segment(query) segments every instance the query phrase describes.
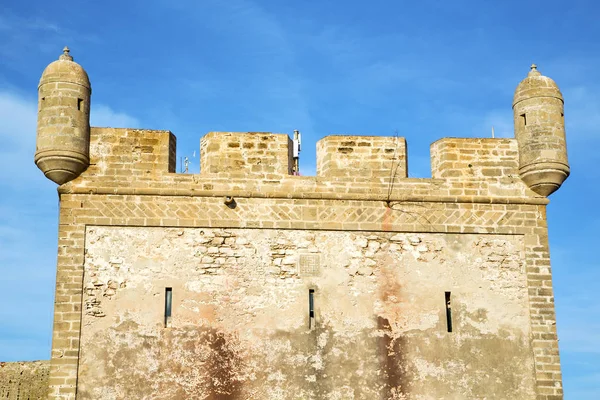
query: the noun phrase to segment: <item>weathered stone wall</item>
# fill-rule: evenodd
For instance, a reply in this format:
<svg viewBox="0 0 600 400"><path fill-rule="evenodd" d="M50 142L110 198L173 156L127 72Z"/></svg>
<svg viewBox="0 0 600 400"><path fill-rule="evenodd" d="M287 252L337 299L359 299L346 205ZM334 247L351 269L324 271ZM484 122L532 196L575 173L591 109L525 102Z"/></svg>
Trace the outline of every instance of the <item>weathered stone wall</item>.
<svg viewBox="0 0 600 400"><path fill-rule="evenodd" d="M522 235L424 234L246 229L93 227L86 230L85 287L78 398L87 399L155 398L366 399L400 399L531 398L536 395ZM165 329L164 304L166 287L173 288L173 309L171 326ZM315 328L309 328L309 289L315 290ZM451 292L452 332L447 331L445 292Z"/></svg>
<svg viewBox="0 0 600 400"><path fill-rule="evenodd" d="M382 182L388 182L394 178L407 178L407 165L406 142L405 138L397 137L365 136L351 136L335 135L325 137L317 142L317 175L331 178L342 177L346 178L353 177L373 179Z"/></svg>
<svg viewBox="0 0 600 400"><path fill-rule="evenodd" d="M37 400L46 398L48 391L48 382L50 361L32 361L30 362L0 362L0 399L13 400Z"/></svg>
<svg viewBox="0 0 600 400"><path fill-rule="evenodd" d="M533 357L535 364L536 389L539 399L556 399L560 390L560 368L557 344L544 206L532 204L508 204L488 203L396 202L387 207L385 201L245 198L242 191L230 190L237 200L237 207L233 209L224 205L220 197L205 197L142 195L99 195L86 193L62 194L59 233L59 248L52 374L50 381L53 398L74 398L80 347L81 308L83 292L86 226L95 225L111 225L149 227L171 226L207 228L211 227L319 230L336 230L357 231L362 230L425 233L455 233L475 234L489 232L498 235L523 235L524 258L527 281Z"/></svg>

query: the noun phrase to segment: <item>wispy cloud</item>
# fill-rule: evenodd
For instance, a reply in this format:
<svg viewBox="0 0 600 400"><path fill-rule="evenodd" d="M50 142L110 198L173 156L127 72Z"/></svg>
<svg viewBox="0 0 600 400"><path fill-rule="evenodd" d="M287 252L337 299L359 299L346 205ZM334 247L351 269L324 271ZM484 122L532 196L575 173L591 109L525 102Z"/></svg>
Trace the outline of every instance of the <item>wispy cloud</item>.
<svg viewBox="0 0 600 400"><path fill-rule="evenodd" d="M0 140L2 140L0 149L7 146L16 146L20 148L27 146L35 141L36 117L36 104L33 100L24 98L24 97L7 92L0 92L0 120L2 120L2 124L0 124Z"/></svg>
<svg viewBox="0 0 600 400"><path fill-rule="evenodd" d="M36 66L31 60L35 54L44 54L55 59L60 53L62 46L67 45L75 47L88 43L98 41L98 37L84 32L76 32L69 28L70 25L63 24L38 14L22 16L3 9L0 18L0 33L5 40L0 42L0 54L6 67L19 72L24 68L30 68Z"/></svg>
<svg viewBox="0 0 600 400"><path fill-rule="evenodd" d="M102 127L136 128L142 128L140 121L136 118L129 115L123 112L118 112L105 105L92 105L91 109L90 122L91 126Z"/></svg>
<svg viewBox="0 0 600 400"><path fill-rule="evenodd" d="M210 62L219 69L186 71L187 62L182 63L183 67L182 73L175 80L177 91L182 101L198 105L204 114L204 123L212 130L292 132L294 128L305 132L306 143L314 142L315 123L312 114L310 93L306 90L306 83L301 70L296 47L292 41L292 30L258 2L244 0L220 1L213 0L202 2L169 2L165 6L178 12L181 19L194 25L201 22L203 34L216 38L226 46L210 57ZM188 119L179 108L176 120L168 127L176 130L179 138L178 144L184 154L191 154L193 150L198 148L197 126L184 122L196 119L198 109L193 110ZM307 145L304 154L314 160L314 146ZM228 110L228 118L222 118L220 110Z"/></svg>
<svg viewBox="0 0 600 400"><path fill-rule="evenodd" d="M35 151L36 123L37 104L33 101L8 92L0 92L0 128L0 186L13 188L23 185L25 181L29 182L35 171L31 168L33 164L33 155Z"/></svg>
<svg viewBox="0 0 600 400"><path fill-rule="evenodd" d="M39 17L22 17L4 10L0 17L0 31L5 39L0 45L0 56L9 64L19 64L30 56L22 49L29 48L35 43L35 50L45 52L49 50L48 44L55 41L58 38L63 37L65 33L54 23L43 19Z"/></svg>
<svg viewBox="0 0 600 400"><path fill-rule="evenodd" d="M46 32L57 32L61 29L55 24L38 17L31 17L23 18L3 10L3 14L0 17L0 30L7 31L15 31L32 30Z"/></svg>

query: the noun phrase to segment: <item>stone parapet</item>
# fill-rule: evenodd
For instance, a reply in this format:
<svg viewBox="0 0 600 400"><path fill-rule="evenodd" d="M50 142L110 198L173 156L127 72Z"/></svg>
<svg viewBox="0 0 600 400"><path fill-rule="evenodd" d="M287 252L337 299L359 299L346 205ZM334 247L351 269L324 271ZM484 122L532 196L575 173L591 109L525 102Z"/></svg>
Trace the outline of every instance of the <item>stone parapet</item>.
<svg viewBox="0 0 600 400"><path fill-rule="evenodd" d="M518 149L515 139L468 139L446 138L431 145L432 178L407 178L406 142L404 138L357 136L328 136L317 143L317 176L291 176L291 141L286 134L211 132L202 138L201 174L175 174L176 152L176 138L171 132L133 129L93 128L90 152L91 165L79 178L60 187L60 193L87 193L200 196L230 196L253 197L372 200L383 201L424 201L520 203L548 203L529 189L518 175Z"/></svg>

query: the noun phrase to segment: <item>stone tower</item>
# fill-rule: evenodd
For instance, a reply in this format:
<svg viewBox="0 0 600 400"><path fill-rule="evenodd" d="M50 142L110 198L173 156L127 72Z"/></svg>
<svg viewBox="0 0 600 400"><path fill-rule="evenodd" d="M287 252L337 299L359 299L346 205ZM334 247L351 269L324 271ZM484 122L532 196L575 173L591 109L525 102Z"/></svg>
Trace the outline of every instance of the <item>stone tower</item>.
<svg viewBox="0 0 600 400"><path fill-rule="evenodd" d="M551 79L542 75L533 64L527 77L516 87L513 103L515 135L519 145L519 171L523 180L532 190L541 195L547 196L557 190L569 175L570 171L568 163L565 136L564 111L563 107L564 103L562 95L556 83Z"/></svg>
<svg viewBox="0 0 600 400"><path fill-rule="evenodd" d="M295 175L294 143L288 135L263 132L208 132L200 141L200 174L176 173L176 138L170 131L89 126L90 85L87 75L66 52L45 70L40 83L37 165L59 186L58 250L51 365L3 367L11 373L8 384L34 387L24 380L33 374L48 383L48 400L161 398L178 399L426 399L562 400L563 396L546 216L547 196L558 188L569 173L564 134L562 95L554 82L534 69L518 87L514 99L516 138L441 138L431 145L431 178L408 179L407 144L403 137L336 135L324 137L316 143L316 176ZM10 399L24 396L10 385ZM6 386L0 378L0 399Z"/></svg>
<svg viewBox="0 0 600 400"><path fill-rule="evenodd" d="M47 66L42 75L38 89L38 114L36 151L34 160L39 169L51 180L60 185L72 180L81 174L89 165L90 122L89 124L91 87L87 73L81 66L73 61L73 57L69 53L69 48L65 47L64 52L58 59Z"/></svg>

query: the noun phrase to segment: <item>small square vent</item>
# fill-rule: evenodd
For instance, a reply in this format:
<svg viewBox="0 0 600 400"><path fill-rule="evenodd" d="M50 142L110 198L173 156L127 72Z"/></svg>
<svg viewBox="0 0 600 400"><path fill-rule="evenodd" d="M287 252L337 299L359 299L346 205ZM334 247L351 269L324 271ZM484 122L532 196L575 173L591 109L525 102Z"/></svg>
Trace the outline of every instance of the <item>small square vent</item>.
<svg viewBox="0 0 600 400"><path fill-rule="evenodd" d="M300 254L298 261L298 274L301 276L317 276L320 271L320 254Z"/></svg>

